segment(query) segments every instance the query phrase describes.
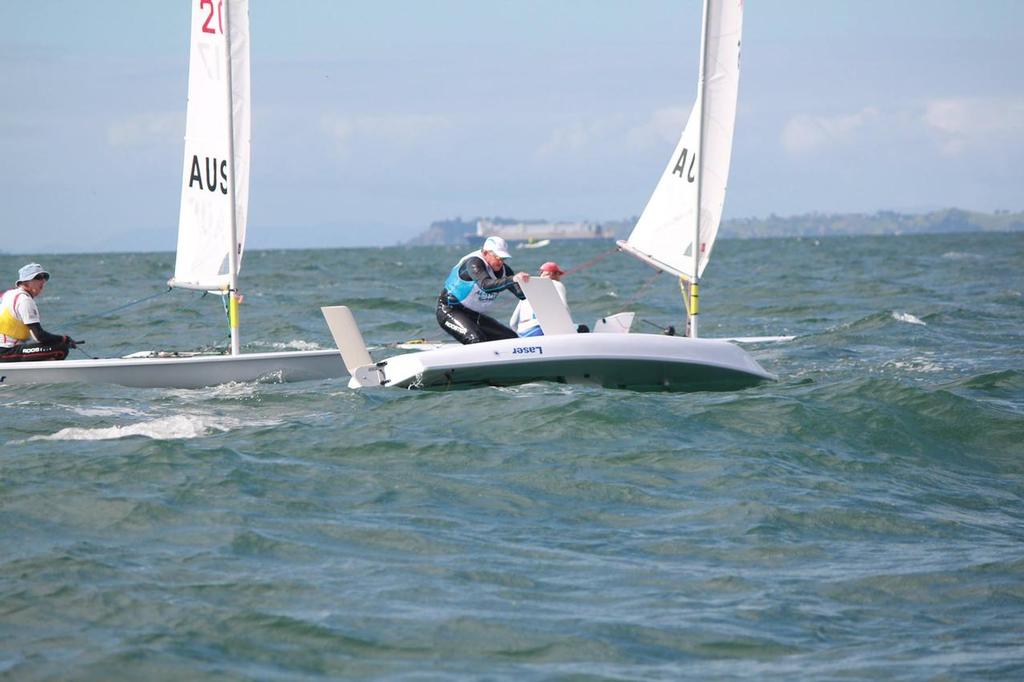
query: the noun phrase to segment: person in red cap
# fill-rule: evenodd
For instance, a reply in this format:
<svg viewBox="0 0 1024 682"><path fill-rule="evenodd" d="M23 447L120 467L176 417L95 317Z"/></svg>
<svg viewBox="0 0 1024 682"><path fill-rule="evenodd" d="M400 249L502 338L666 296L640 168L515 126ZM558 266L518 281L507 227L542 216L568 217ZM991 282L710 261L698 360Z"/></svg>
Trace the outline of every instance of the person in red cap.
<svg viewBox="0 0 1024 682"><path fill-rule="evenodd" d="M518 304L509 321L509 326L516 330L517 334L521 337L537 336L544 335L531 305L528 300L521 300ZM539 269L539 275L544 278L551 279L563 303L568 308L566 289L564 284L560 281L565 272L556 262L550 261L541 265Z"/></svg>

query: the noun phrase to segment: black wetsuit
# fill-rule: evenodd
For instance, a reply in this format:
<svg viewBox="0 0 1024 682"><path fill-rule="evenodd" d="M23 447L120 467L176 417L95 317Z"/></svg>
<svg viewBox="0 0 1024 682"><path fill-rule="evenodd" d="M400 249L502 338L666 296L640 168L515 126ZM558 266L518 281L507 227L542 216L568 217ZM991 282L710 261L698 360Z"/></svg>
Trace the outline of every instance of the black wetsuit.
<svg viewBox="0 0 1024 682"><path fill-rule="evenodd" d="M484 260L478 256L469 256L453 269L438 299L436 311L437 320L442 329L463 344L469 344L518 337L516 332L486 314L472 309L460 302L468 297L474 284L482 291L494 295L508 289L520 299L525 299L525 294L513 279L514 271L503 263L501 271L492 276ZM456 283L461 292L452 292L449 287L456 275L461 282Z"/></svg>

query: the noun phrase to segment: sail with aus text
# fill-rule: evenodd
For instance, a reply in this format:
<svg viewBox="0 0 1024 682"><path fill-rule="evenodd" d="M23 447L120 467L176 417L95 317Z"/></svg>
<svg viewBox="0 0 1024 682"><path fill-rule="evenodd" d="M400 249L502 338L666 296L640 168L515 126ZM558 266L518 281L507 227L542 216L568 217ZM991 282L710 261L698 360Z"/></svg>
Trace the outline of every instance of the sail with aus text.
<svg viewBox="0 0 1024 682"><path fill-rule="evenodd" d="M681 137L649 201L626 243L630 251L666 271L691 279L699 278L708 262L717 234L724 203L730 163L737 102L743 7L742 0L709 0L705 8L703 47L697 97ZM694 241L699 233L699 259L694 258ZM700 204L699 223L697 209Z"/></svg>
<svg viewBox="0 0 1024 682"><path fill-rule="evenodd" d="M184 288L226 291L231 285L241 260L246 228L250 161L251 115L248 0L192 0L192 7L188 97L181 200L175 272L170 284Z"/></svg>

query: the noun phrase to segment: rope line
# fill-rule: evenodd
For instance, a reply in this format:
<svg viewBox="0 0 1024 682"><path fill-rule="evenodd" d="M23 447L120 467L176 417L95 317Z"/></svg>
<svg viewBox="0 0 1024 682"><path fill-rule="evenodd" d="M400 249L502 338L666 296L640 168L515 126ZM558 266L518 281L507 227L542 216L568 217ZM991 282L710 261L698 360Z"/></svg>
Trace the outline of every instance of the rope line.
<svg viewBox="0 0 1024 682"><path fill-rule="evenodd" d="M607 252L599 255L596 257L579 266L570 269L565 272L566 276L586 269L592 267L602 260L619 251L619 247L615 247Z"/></svg>
<svg viewBox="0 0 1024 682"><path fill-rule="evenodd" d="M95 360L99 359L98 357L94 356L91 355L82 349L81 346L77 346L73 349L78 351L87 357L87 358Z"/></svg>
<svg viewBox="0 0 1024 682"><path fill-rule="evenodd" d="M631 298L619 305L619 310L627 310L635 303L663 272L662 270L656 270L653 275L645 280ZM565 274L566 276L592 267L609 256L621 250L617 245L610 250L595 257L581 265L567 270ZM640 319L644 322L663 330L665 329L661 326L649 321Z"/></svg>
<svg viewBox="0 0 1024 682"><path fill-rule="evenodd" d="M65 325L71 327L84 320L95 318L101 318L109 315L113 313L130 307L149 300L172 291L172 287L168 286L166 289L153 294L114 308L100 313L85 315L74 318Z"/></svg>
<svg viewBox="0 0 1024 682"><path fill-rule="evenodd" d="M663 272L658 270L641 284L639 288L632 297L619 306L624 310L629 309Z"/></svg>

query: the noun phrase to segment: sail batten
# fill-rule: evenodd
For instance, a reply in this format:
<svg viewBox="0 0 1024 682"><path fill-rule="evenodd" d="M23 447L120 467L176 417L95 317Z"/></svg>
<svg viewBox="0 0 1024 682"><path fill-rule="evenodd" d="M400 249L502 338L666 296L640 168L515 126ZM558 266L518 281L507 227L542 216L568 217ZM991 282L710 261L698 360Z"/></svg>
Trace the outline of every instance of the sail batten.
<svg viewBox="0 0 1024 682"><path fill-rule="evenodd" d="M248 0L227 0L223 3L206 0L192 0L191 32L187 112L178 236L174 277L168 284L193 288L197 284L212 284L211 290L226 290L232 283L232 254L237 275L244 247L248 200L251 124Z"/></svg>
<svg viewBox="0 0 1024 682"><path fill-rule="evenodd" d="M634 251L647 254L690 279L698 279L707 265L717 234L722 214L731 157L738 88L740 46L742 25L742 0L709 0L705 13L705 42L697 95L681 137L652 195L627 241ZM692 257L695 233L699 233L699 260Z"/></svg>

